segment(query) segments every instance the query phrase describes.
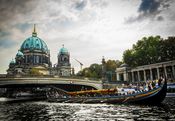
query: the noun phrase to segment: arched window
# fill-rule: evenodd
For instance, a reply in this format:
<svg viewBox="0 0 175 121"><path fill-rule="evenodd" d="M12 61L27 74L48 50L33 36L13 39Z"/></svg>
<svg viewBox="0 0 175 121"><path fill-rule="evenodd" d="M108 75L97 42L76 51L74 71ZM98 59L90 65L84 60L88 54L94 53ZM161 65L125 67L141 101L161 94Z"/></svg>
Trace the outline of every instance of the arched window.
<svg viewBox="0 0 175 121"><path fill-rule="evenodd" d="M28 48L29 47L28 42L25 47Z"/></svg>
<svg viewBox="0 0 175 121"><path fill-rule="evenodd" d="M39 56L37 54L36 58L36 62L38 65L39 61Z"/></svg>

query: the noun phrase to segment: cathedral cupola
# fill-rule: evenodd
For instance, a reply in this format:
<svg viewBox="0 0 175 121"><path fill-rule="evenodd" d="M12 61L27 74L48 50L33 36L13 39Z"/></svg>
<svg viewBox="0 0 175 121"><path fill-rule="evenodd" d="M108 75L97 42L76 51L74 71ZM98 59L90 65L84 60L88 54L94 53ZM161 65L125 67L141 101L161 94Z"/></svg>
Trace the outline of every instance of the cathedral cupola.
<svg viewBox="0 0 175 121"><path fill-rule="evenodd" d="M18 51L15 58L16 62L16 64L20 65L21 64L24 62L24 55L19 49Z"/></svg>
<svg viewBox="0 0 175 121"><path fill-rule="evenodd" d="M16 55L16 57L24 57L24 55L19 49Z"/></svg>
<svg viewBox="0 0 175 121"><path fill-rule="evenodd" d="M61 49L59 50L59 54L69 54L68 49L64 47L64 44L63 44Z"/></svg>
<svg viewBox="0 0 175 121"><path fill-rule="evenodd" d="M10 64L15 64L16 63L14 59L13 58L10 62Z"/></svg>
<svg viewBox="0 0 175 121"><path fill-rule="evenodd" d="M9 67L14 67L16 63L17 62L13 59L12 59L9 64Z"/></svg>
<svg viewBox="0 0 175 121"><path fill-rule="evenodd" d="M69 60L70 56L70 55L68 51L64 46L63 44L63 47L59 50L58 59L58 65L61 66L66 66L70 65L70 61L69 63L70 59Z"/></svg>
<svg viewBox="0 0 175 121"><path fill-rule="evenodd" d="M49 54L49 50L46 43L40 38L37 36L36 27L34 23L33 33L32 31L32 36L26 39L21 46L20 50L23 52L25 51L38 52L43 52L47 54Z"/></svg>

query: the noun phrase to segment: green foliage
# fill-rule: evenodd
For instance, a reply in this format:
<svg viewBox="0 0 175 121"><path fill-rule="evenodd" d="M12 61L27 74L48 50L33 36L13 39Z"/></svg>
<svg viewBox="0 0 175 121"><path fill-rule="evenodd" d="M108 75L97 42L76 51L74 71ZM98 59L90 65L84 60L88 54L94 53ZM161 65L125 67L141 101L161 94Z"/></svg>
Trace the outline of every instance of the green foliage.
<svg viewBox="0 0 175 121"><path fill-rule="evenodd" d="M151 37L145 37L140 40L135 44L133 45L132 49L131 49L124 51L123 56L123 61L128 64L128 65L132 67L144 65L156 63L170 60L174 60L175 58L175 49L172 48L175 48L175 37L169 37L169 38L164 40L159 36L154 37L150 36Z"/></svg>
<svg viewBox="0 0 175 121"><path fill-rule="evenodd" d="M106 70L111 71L115 71L115 70L117 66L116 61L114 60L108 60L106 63Z"/></svg>
<svg viewBox="0 0 175 121"><path fill-rule="evenodd" d="M85 68L81 71L77 73L79 74L76 75L90 78L100 78L101 76L101 72L102 74L101 67L102 69L101 65L97 64L91 64L90 67Z"/></svg>
<svg viewBox="0 0 175 121"><path fill-rule="evenodd" d="M96 64L91 64L89 67L85 68L81 71L80 70L77 74L77 76L81 76L91 78L98 78L98 79L102 77L102 65L100 64L98 64L94 63ZM106 63L106 71L113 72L115 72L117 66L118 68L121 64L121 62L117 60L118 61L112 60L108 60ZM112 78L114 79L115 77L113 76Z"/></svg>
<svg viewBox="0 0 175 121"><path fill-rule="evenodd" d="M175 60L175 37L169 37L166 39L161 41L159 48L160 52L159 50L159 54L162 56L160 56L160 60L164 61Z"/></svg>

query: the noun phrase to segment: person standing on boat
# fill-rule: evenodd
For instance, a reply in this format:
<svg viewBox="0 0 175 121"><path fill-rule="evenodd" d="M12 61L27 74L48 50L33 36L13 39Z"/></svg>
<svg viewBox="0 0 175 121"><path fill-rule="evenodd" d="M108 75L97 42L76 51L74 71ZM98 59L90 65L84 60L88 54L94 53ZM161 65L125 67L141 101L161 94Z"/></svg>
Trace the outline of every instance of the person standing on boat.
<svg viewBox="0 0 175 121"><path fill-rule="evenodd" d="M160 86L162 81L162 76L158 81L158 86Z"/></svg>
<svg viewBox="0 0 175 121"><path fill-rule="evenodd" d="M152 85L153 90L154 89L156 84L155 83L154 79L151 83Z"/></svg>

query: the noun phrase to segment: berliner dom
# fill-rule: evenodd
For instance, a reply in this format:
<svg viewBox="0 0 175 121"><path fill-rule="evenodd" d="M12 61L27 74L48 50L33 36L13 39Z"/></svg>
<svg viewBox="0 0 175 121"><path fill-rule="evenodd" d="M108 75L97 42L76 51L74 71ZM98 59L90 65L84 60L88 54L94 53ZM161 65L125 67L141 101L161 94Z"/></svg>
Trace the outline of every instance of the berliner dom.
<svg viewBox="0 0 175 121"><path fill-rule="evenodd" d="M64 47L60 49L60 51L58 55L58 63L56 64L57 66L52 67L52 65L50 59L50 51L48 48L47 44L42 39L37 36L36 28L35 24L34 26L32 36L26 39L25 39L17 53L15 57L15 59L12 59L9 65L9 67L7 71L7 75L10 76L19 76L38 75L51 75L66 76L70 76L71 69L70 64L70 58L68 50L65 48Z"/></svg>

